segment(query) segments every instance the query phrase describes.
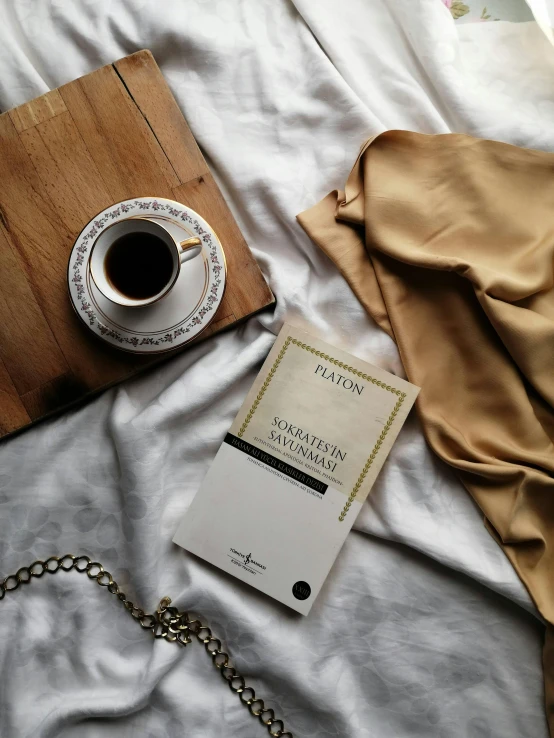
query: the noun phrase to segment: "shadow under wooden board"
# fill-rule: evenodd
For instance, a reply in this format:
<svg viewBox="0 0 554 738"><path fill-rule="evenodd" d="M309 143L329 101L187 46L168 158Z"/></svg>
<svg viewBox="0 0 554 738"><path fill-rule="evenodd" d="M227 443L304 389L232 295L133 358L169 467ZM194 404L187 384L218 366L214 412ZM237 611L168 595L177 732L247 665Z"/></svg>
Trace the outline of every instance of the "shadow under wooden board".
<svg viewBox="0 0 554 738"><path fill-rule="evenodd" d="M11 433L174 354L140 356L122 352L91 335L74 313L69 300L66 281L68 258L76 236L92 217L114 202L138 196L166 197L190 206L211 224L222 242L227 262L227 287L214 320L197 340L217 332L272 304L274 299L150 51L144 50L101 68L0 116L0 385L0 437Z"/></svg>

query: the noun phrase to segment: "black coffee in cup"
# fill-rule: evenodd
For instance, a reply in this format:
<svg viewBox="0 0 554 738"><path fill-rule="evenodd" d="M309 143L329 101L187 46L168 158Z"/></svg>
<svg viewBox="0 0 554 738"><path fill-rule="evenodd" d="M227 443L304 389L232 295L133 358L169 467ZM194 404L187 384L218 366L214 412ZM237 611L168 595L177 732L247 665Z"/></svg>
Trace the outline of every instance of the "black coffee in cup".
<svg viewBox="0 0 554 738"><path fill-rule="evenodd" d="M104 264L104 269L106 277L113 288L129 299L141 300L151 298L163 290L168 284L173 276L175 267L172 253L165 241L153 234L141 231L122 235L113 242L106 253Z"/></svg>

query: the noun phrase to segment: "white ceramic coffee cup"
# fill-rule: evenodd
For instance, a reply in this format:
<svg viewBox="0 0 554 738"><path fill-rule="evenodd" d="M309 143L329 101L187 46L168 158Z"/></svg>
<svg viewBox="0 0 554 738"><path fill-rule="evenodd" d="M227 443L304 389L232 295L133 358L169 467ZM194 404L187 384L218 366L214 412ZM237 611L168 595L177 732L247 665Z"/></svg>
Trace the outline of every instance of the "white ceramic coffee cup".
<svg viewBox="0 0 554 738"><path fill-rule="evenodd" d="M202 250L200 239L196 238L189 238L180 242L176 241L167 228L160 222L143 217L131 217L119 221L107 227L97 238L92 247L89 264L92 278L99 291L108 299L116 304L128 307L144 307L156 302L168 294L176 282L180 272L181 264L194 258L200 254ZM123 235L145 233L157 236L166 244L172 256L173 264L172 273L166 284L158 293L143 299L135 299L123 294L114 287L109 280L106 273L106 256L112 244Z"/></svg>

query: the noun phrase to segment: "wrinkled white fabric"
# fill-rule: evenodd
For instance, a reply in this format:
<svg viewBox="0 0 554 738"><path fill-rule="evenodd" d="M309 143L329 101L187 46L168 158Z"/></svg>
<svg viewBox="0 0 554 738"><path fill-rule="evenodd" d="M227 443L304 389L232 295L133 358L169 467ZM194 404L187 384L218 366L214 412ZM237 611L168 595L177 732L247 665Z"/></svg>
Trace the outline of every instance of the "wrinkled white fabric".
<svg viewBox="0 0 554 738"><path fill-rule="evenodd" d="M550 0L526 0L537 22L550 42L550 43L554 44L554 3Z"/></svg>
<svg viewBox="0 0 554 738"><path fill-rule="evenodd" d="M39 425L0 445L0 568L4 576L36 558L67 551L86 553L103 562L130 596L150 611L165 594L178 606L201 615L230 650L239 669L297 737L545 738L541 664L542 624L509 563L483 527L478 511L454 477L428 451L414 415L406 424L309 617L304 618L177 548L170 540L285 318L366 360L402 375L395 345L369 320L338 272L297 226L294 216L343 182L363 140L382 129L400 127L426 132L460 131L554 151L554 101L551 48L535 24L487 24L456 27L440 0L309 1L264 0L165 2L150 0L0 0L0 107L4 110L140 48L151 48L213 169L277 298L277 308L175 357L143 376L109 391L86 406ZM205 737L265 735L223 683L201 648L193 644L185 650L152 639L135 624L112 596L75 573L38 579L0 603L0 735L4 738Z"/></svg>

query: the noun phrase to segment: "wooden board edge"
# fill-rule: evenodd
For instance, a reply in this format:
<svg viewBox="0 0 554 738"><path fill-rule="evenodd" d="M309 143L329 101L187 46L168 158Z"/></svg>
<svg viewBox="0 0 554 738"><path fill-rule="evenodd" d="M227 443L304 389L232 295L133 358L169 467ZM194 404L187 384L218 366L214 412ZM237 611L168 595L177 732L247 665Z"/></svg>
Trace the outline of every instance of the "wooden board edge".
<svg viewBox="0 0 554 738"><path fill-rule="evenodd" d="M178 179L181 184L209 172L209 167L184 115L150 49L143 49L113 62L112 66L133 103L144 118Z"/></svg>
<svg viewBox="0 0 554 738"><path fill-rule="evenodd" d="M0 438L8 436L18 432L22 428L28 427L33 422L24 406L9 374L1 358L0 359L0 400L2 400L2 407L0 411ZM19 425L16 427L3 433L1 428L8 427L14 424L9 422L13 418L17 418L16 422L24 422L27 417L27 421L24 426Z"/></svg>
<svg viewBox="0 0 554 738"><path fill-rule="evenodd" d="M76 409L82 407L108 390L128 380L143 376L145 372L153 367L158 366L181 353L194 345L199 345L209 338L225 333L244 323L250 318L267 309L276 303L274 295L271 301L251 313L222 327L212 334L208 332L209 326L195 339L181 347L160 355L154 360L135 371L129 376L123 379L120 378L97 388L80 397L74 401L55 409L48 413L12 431L0 436L0 445L6 440L12 438L29 429L61 415L69 410ZM226 321L230 315L220 321Z"/></svg>

